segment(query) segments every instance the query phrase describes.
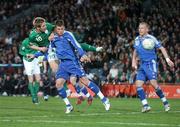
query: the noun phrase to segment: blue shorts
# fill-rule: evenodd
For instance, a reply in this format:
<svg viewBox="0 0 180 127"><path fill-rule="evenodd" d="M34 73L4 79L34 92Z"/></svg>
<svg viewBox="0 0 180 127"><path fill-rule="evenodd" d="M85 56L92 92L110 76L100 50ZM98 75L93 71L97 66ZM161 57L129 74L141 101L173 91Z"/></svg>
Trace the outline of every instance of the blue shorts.
<svg viewBox="0 0 180 127"><path fill-rule="evenodd" d="M141 61L140 68L139 68L136 76L136 80L147 81L145 80L150 80L154 79L157 80L157 76L158 66L156 61L154 60L150 60L152 61L142 62Z"/></svg>
<svg viewBox="0 0 180 127"><path fill-rule="evenodd" d="M56 75L56 79L62 78L66 80L70 80L68 79L72 76L76 76L78 78L84 77L86 75L84 70L78 61L74 60L75 61L69 60L62 60L59 65L58 71L57 71Z"/></svg>

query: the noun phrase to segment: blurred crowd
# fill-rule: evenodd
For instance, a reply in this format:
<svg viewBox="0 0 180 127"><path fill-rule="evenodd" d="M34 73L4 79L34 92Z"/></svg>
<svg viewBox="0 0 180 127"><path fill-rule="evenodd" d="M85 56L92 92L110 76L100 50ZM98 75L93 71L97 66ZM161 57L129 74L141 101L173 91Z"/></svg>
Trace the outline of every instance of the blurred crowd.
<svg viewBox="0 0 180 127"><path fill-rule="evenodd" d="M53 23L54 20L59 19L63 19L65 22L66 29L70 31L75 32L78 37L77 39L80 43L83 42L96 46L103 46L103 52L98 53L88 52L92 62L84 65L86 72L93 75L94 80L100 80L101 83L110 82L116 83L123 82L133 83L135 72L132 71L131 66L131 60L133 48L133 40L138 34L138 23L145 20L150 26L150 33L158 39L167 50L171 58L175 64L175 69L170 69L167 64L161 53L157 51L158 55L159 68L158 77L159 82L164 83L180 83L180 58L179 60L180 52L180 38L179 23L180 25L179 9L180 1L174 0L169 1L167 0L145 0L147 1L139 0L124 0L120 1L116 0L50 0L48 1L49 8L43 9L39 9L39 11L33 12L29 15L15 21L14 24L6 24L7 28L4 36L0 37L0 63L7 64L18 63L16 64L22 63L21 57L18 53L18 48L22 40L27 37L29 32L32 28L32 21L34 17L39 16L44 17L49 22ZM16 74L23 78L23 68L4 67L0 67L1 80L5 81L9 74L13 81ZM3 17L7 13L9 17L15 14L9 14L8 10L13 12L18 7L11 7L7 10L1 8L0 14L5 10L5 12L1 16ZM32 6L32 3L36 0L18 0L20 5L27 3ZM0 2L3 8L10 6L7 2ZM97 69L99 73L94 74L96 71L91 70Z"/></svg>
<svg viewBox="0 0 180 127"><path fill-rule="evenodd" d="M1 8L0 9L0 21L3 20L5 20L10 17L19 14L17 13L21 13L22 11L27 9L31 7L33 5L31 4L44 3L44 1L48 1L46 0L1 0L0 3Z"/></svg>

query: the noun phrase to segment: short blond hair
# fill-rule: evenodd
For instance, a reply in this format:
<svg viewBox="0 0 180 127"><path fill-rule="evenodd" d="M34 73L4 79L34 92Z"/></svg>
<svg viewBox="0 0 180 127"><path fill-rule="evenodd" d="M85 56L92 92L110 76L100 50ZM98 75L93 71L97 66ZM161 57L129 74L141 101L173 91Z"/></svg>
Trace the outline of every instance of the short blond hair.
<svg viewBox="0 0 180 127"><path fill-rule="evenodd" d="M144 22L140 22L139 26L140 25L144 25L149 29L150 28L148 23Z"/></svg>

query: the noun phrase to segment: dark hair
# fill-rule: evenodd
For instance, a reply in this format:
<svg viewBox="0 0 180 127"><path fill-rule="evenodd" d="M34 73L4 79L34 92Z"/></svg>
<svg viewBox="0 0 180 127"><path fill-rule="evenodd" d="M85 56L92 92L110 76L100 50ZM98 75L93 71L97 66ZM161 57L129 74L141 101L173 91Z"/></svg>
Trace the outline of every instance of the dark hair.
<svg viewBox="0 0 180 127"><path fill-rule="evenodd" d="M55 26L64 26L64 21L62 20L56 20L55 22Z"/></svg>

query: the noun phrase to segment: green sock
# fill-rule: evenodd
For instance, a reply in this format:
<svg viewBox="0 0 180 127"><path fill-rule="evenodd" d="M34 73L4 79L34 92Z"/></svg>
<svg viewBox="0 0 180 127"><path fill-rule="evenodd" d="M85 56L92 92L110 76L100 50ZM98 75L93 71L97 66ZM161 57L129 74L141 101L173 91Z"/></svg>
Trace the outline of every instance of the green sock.
<svg viewBox="0 0 180 127"><path fill-rule="evenodd" d="M66 81L63 86L65 90L68 90L67 83Z"/></svg>
<svg viewBox="0 0 180 127"><path fill-rule="evenodd" d="M31 94L32 98L33 101L35 97L35 92L33 87L33 83L29 83L28 86L28 88Z"/></svg>
<svg viewBox="0 0 180 127"><path fill-rule="evenodd" d="M39 91L39 82L36 82L35 80L34 84L33 88L34 86L35 95L37 98L37 94Z"/></svg>

